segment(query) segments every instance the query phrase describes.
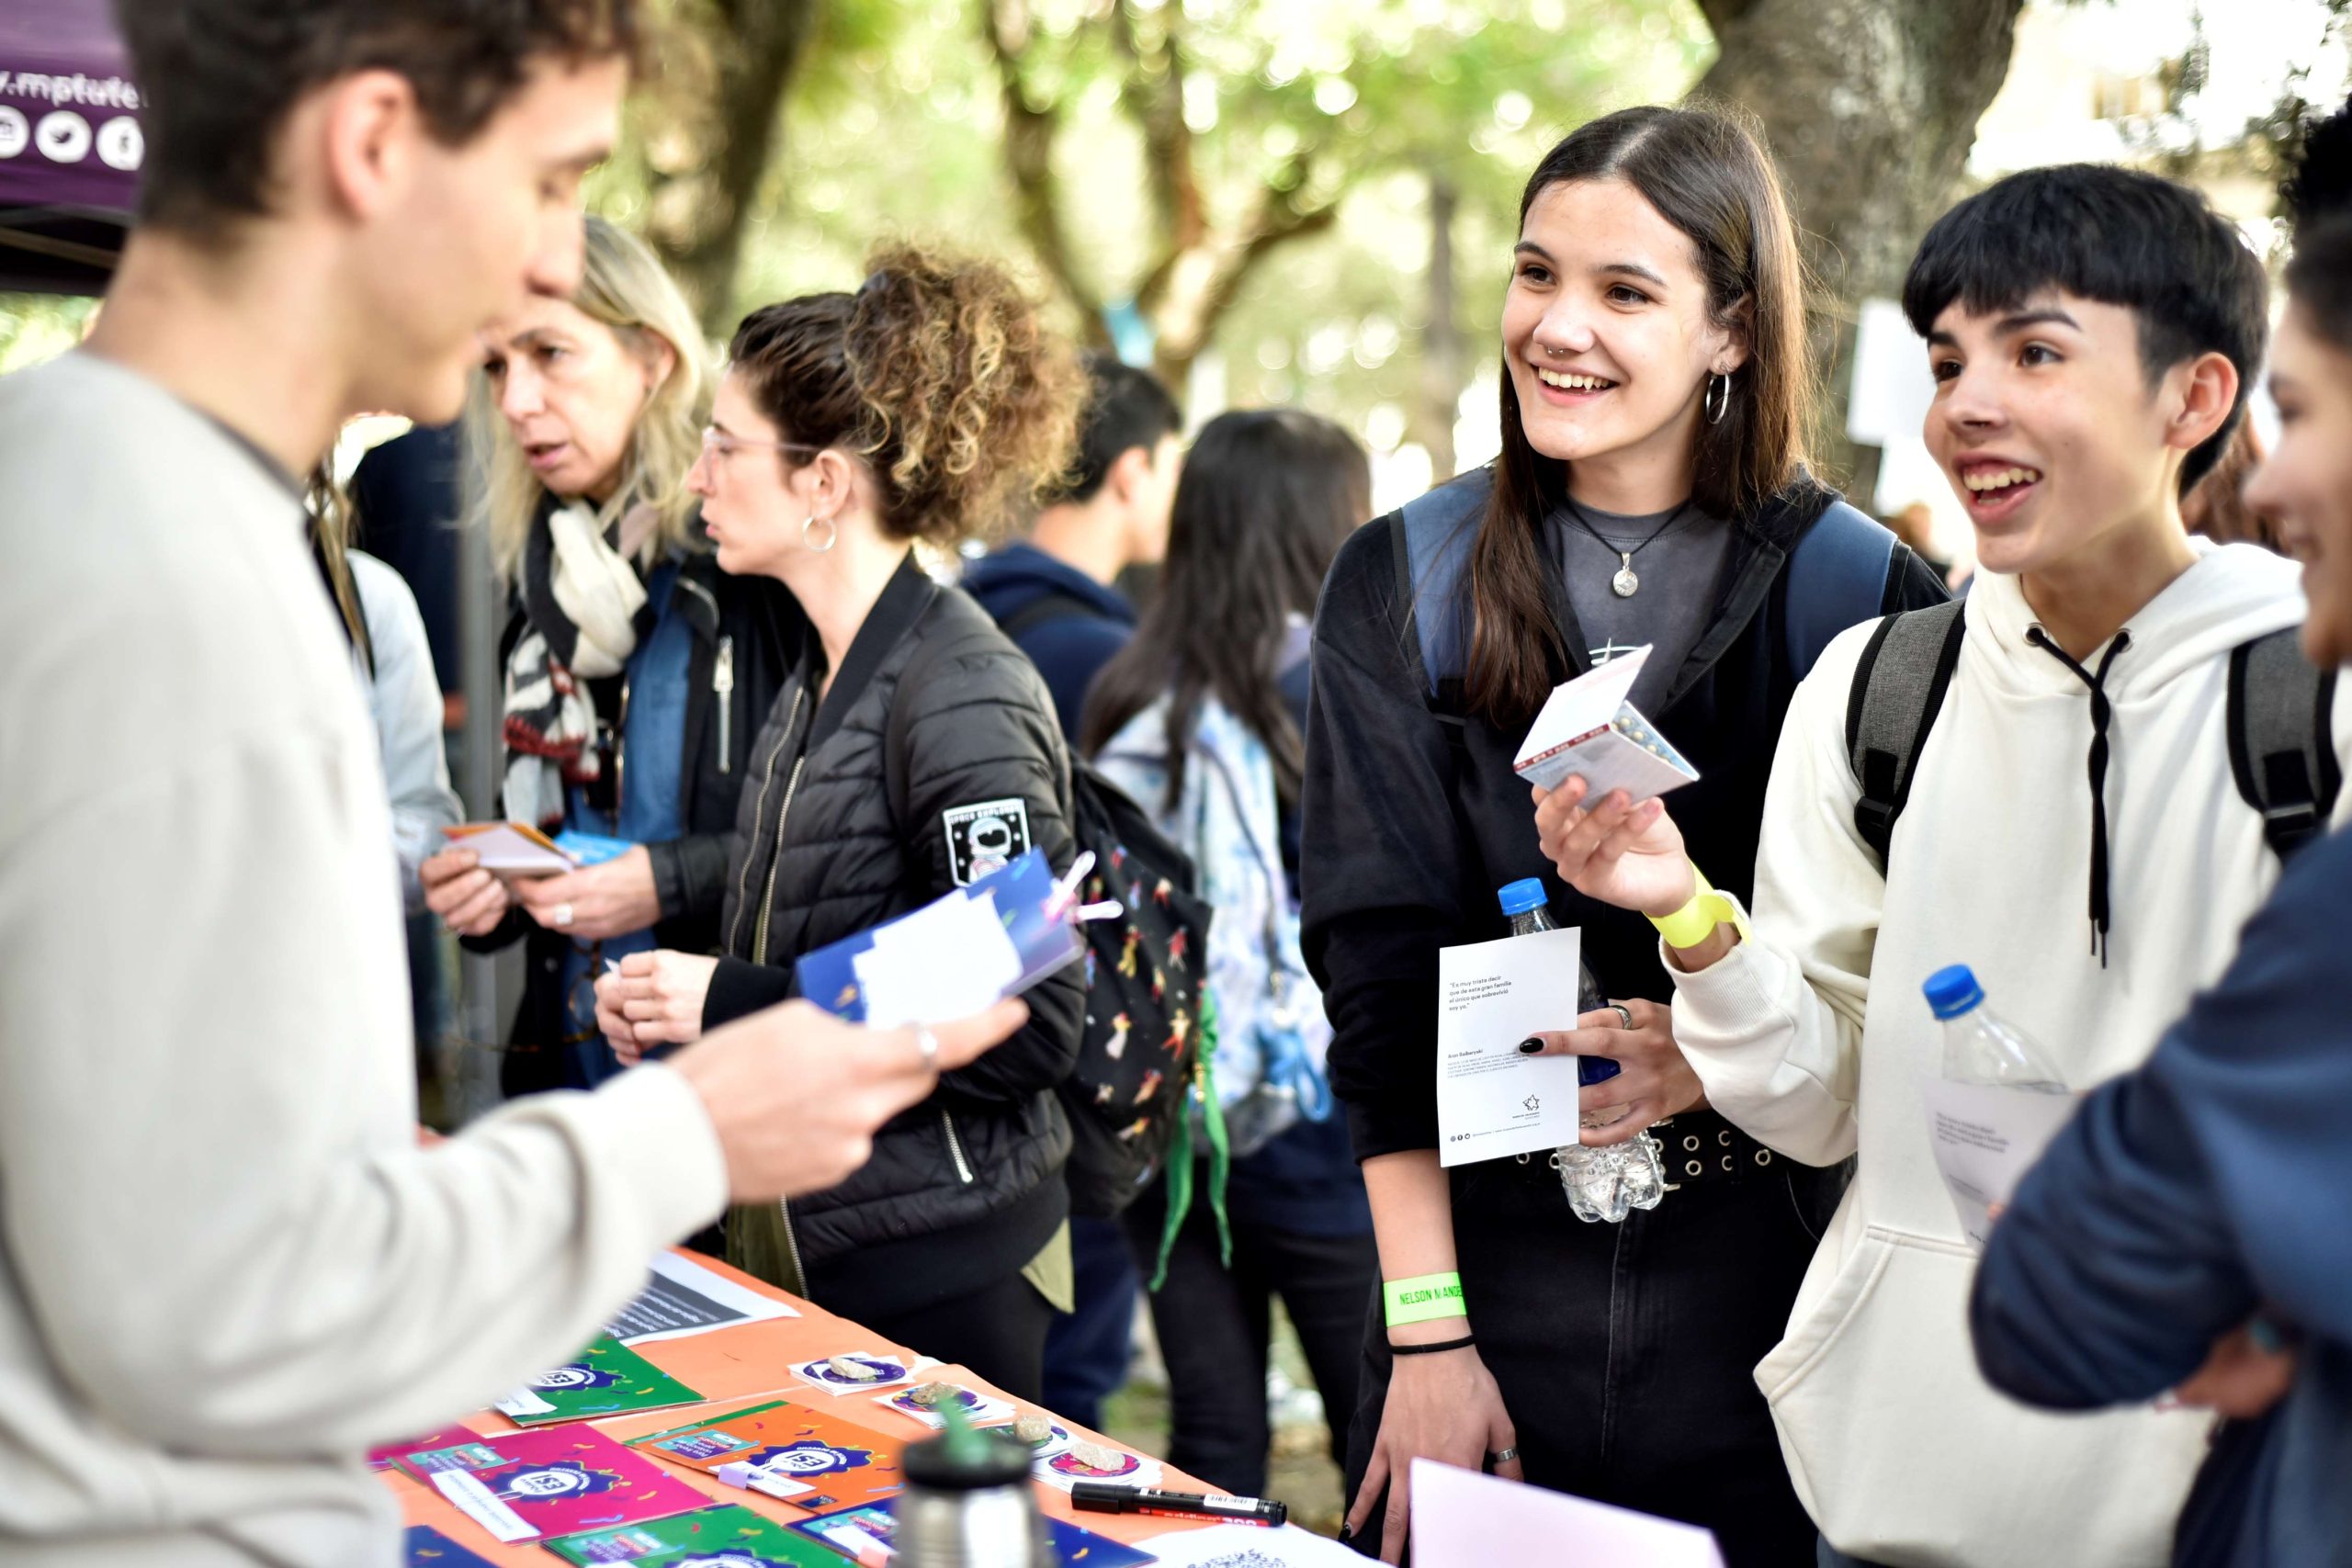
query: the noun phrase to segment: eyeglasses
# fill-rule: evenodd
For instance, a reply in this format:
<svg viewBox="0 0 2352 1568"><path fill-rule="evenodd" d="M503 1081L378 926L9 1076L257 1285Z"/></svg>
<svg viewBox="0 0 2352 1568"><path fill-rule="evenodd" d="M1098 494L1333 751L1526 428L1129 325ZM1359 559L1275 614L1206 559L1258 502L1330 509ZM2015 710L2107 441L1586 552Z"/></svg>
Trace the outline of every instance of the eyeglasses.
<svg viewBox="0 0 2352 1568"><path fill-rule="evenodd" d="M785 441L750 439L721 432L714 426L706 426L701 433L700 443L703 453L721 459L728 458L743 449L769 449L814 455L825 449L820 446Z"/></svg>

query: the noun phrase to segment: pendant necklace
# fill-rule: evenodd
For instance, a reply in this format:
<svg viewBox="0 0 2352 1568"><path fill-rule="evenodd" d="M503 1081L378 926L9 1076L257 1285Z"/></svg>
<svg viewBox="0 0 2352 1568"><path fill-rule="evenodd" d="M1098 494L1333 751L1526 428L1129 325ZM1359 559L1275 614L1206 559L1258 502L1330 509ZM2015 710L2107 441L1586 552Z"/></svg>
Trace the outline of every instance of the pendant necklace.
<svg viewBox="0 0 2352 1568"><path fill-rule="evenodd" d="M1664 523L1630 549L1622 548L1601 535L1572 498L1565 502L1571 516L1587 533L1606 548L1621 556L1621 568L1611 579L1611 591L1620 598L1631 598L1637 593L1642 581L1633 567L1633 558L1676 525L1694 502L1689 499L1668 515Z"/></svg>

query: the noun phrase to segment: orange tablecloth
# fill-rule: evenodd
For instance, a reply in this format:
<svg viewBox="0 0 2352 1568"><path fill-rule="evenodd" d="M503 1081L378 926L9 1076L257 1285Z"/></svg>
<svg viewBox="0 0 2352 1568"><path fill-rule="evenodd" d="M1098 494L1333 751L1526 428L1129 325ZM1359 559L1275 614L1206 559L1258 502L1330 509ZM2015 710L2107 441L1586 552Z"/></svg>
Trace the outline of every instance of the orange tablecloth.
<svg viewBox="0 0 2352 1568"><path fill-rule="evenodd" d="M931 1435L922 1425L867 1398L831 1395L800 1383L787 1370L794 1363L859 1349L916 1353L920 1348L898 1346L855 1324L781 1292L704 1255L681 1251L695 1263L765 1296L791 1303L802 1315L734 1326L633 1347L641 1357L708 1397L706 1403L610 1417L588 1423L620 1441L690 1424L763 1399L786 1398L821 1410L903 1444ZM559 1561L537 1541L503 1546L434 1490L396 1469L381 1474L398 1497L409 1525L431 1525L491 1562L543 1568ZM1032 1483L1043 1510L1104 1535L1132 1543L1189 1525L1164 1517L1077 1513L1065 1494L1042 1483ZM713 1475L655 1461L667 1472L723 1503L738 1504L786 1523L811 1517L789 1505L719 1483ZM959 1366L947 1365L926 1373L1010 1400L1010 1396ZM519 1429L495 1410L467 1416L464 1423L484 1437ZM1161 1486L1204 1492L1214 1489L1165 1465ZM1112 1441L1065 1420L1061 1423L1080 1438ZM1023 1410L1044 1408L1012 1400Z"/></svg>

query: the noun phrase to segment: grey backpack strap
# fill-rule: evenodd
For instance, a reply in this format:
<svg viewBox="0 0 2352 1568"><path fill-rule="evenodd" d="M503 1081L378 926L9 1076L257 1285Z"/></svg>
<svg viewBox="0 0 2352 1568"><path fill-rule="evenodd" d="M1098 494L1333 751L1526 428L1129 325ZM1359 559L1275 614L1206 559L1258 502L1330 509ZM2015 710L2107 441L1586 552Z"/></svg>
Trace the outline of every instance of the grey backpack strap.
<svg viewBox="0 0 2352 1568"><path fill-rule="evenodd" d="M1846 748L1861 795L1853 810L1857 830L1885 866L1894 827L1907 803L1917 759L1934 725L1964 642L1964 600L1883 617L1866 646L1855 671L1847 708Z"/></svg>
<svg viewBox="0 0 2352 1568"><path fill-rule="evenodd" d="M2336 671L2316 669L2301 652L2300 628L2289 626L2234 648L2229 662L2226 707L2229 756L2240 795L2262 816L2266 841L2283 862L2324 832L2342 783L2331 727Z"/></svg>
<svg viewBox="0 0 2352 1568"><path fill-rule="evenodd" d="M1417 649L1425 671L1428 698L1435 700L1445 680L1462 678L1467 665L1468 630L1458 591L1492 486L1491 472L1483 468L1463 476L1420 496L1399 510L1394 533L1393 563L1396 580L1397 630L1401 645Z"/></svg>

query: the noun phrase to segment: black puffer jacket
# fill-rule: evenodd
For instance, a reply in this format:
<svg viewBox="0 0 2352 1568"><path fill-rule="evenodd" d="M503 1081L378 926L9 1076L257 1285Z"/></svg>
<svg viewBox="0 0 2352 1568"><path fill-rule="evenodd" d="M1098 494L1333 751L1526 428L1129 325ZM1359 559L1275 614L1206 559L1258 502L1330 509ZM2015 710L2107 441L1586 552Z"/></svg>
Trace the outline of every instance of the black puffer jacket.
<svg viewBox="0 0 2352 1568"><path fill-rule="evenodd" d="M807 627L799 605L782 586L767 579L729 577L707 552L684 558L673 592L694 637L687 675L680 804L683 833L677 840L647 845L662 913L652 930L661 946L701 954L717 950L731 834L753 750L753 735L798 649ZM462 940L469 951L487 953L526 941L526 980L502 1068L502 1089L510 1097L561 1086L557 1043L568 1034L561 972L570 938L535 924L518 908L485 936ZM622 680L615 677L588 682L600 716L612 723L620 718ZM517 605L501 639L500 668L523 631L526 615Z"/></svg>
<svg viewBox="0 0 2352 1568"><path fill-rule="evenodd" d="M1068 758L1049 695L1035 671L962 592L933 583L908 557L866 619L821 704L812 700L823 671L814 638L800 669L786 681L757 743L742 799L721 930L726 951L705 999L706 1029L792 995L798 955L870 929L970 881L956 827L958 808L998 803L989 849L1039 847L1058 873L1074 859ZM1029 991L1030 1024L967 1069L946 1075L934 1097L884 1126L867 1165L838 1188L789 1203L790 1236L809 1296L842 1312L912 1310L1014 1272L1049 1240L1068 1213L1062 1173L1071 1133L1052 1090L1076 1065L1085 992L1074 968ZM900 719L906 746L903 817L891 801L885 758L893 704L911 704ZM922 689L900 692L900 674L933 638L944 640L923 656Z"/></svg>

